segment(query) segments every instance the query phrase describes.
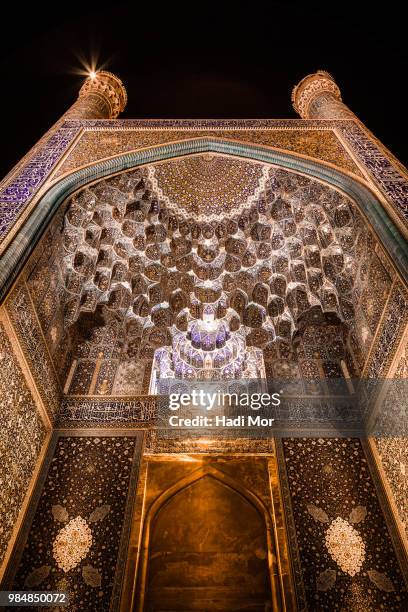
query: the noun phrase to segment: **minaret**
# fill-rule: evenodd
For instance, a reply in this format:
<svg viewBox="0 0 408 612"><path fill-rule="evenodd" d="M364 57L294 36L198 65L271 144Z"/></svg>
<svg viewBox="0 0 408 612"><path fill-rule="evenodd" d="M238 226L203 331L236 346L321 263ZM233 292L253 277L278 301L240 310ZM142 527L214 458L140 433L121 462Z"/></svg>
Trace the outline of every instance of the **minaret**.
<svg viewBox="0 0 408 612"><path fill-rule="evenodd" d="M127 102L127 94L124 86L120 79L110 72L104 71L100 71L91 73L79 91L79 95L76 101L61 118L62 120L83 119L115 119L124 109Z"/></svg>
<svg viewBox="0 0 408 612"><path fill-rule="evenodd" d="M28 159L38 150L42 147L45 142L65 121L87 119L115 119L125 108L127 101L127 95L126 90L122 82L118 77L111 73L106 71L100 71L96 72L91 72L79 91L78 98L66 112L57 120L40 139L28 152L0 182L0 188L8 183L12 177L16 174Z"/></svg>
<svg viewBox="0 0 408 612"><path fill-rule="evenodd" d="M0 183L0 203L7 195L6 203L17 201L22 212L24 208L24 202L20 203L20 190L27 190L27 177L18 178L23 168L46 148L49 141L63 126L66 121L74 121L100 119L104 120L115 119L124 109L127 102L127 94L124 86L120 79L110 72L100 71L90 73L81 88L77 99L72 105L9 172ZM1 247L8 249L3 257L3 269L0 275L0 286L4 279L8 278L9 283L18 271L14 263L21 257L26 247L26 241L17 242L14 249L8 248L10 241L14 238L11 231L8 236L6 229ZM37 186L35 181L41 173L37 172L33 180L34 185L33 190ZM5 192L11 186L11 195ZM9 258L10 264L5 263L5 257ZM13 185L13 181L17 181L17 185ZM14 274L9 273L14 268Z"/></svg>
<svg viewBox="0 0 408 612"><path fill-rule="evenodd" d="M300 81L294 88L292 92L292 99L293 107L302 119L324 119L328 120L343 119L357 119L352 112L342 101L340 90L333 78L328 72L322 71L318 71L315 73L307 76Z"/></svg>
<svg viewBox="0 0 408 612"><path fill-rule="evenodd" d="M28 152L10 171L0 182L0 189L9 183L12 178L35 152L41 149L44 144L61 126L65 121L74 120L107 119L115 119L125 108L127 101L127 95L126 90L122 82L118 77L111 73L106 71L100 71L96 72L91 72L79 91L78 98L72 105L47 131Z"/></svg>
<svg viewBox="0 0 408 612"><path fill-rule="evenodd" d="M320 70L315 73L306 76L295 86L292 92L292 103L294 108L302 119L335 120L354 120L375 142L404 175L408 172L401 163L364 124L348 107L342 100L340 89L330 74L325 71Z"/></svg>

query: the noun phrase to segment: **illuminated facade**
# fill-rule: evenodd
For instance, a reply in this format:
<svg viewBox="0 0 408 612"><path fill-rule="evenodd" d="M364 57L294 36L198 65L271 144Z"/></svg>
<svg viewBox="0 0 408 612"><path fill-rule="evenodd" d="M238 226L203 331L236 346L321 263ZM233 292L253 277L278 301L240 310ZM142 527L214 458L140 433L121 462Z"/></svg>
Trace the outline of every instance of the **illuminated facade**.
<svg viewBox="0 0 408 612"><path fill-rule="evenodd" d="M301 120L119 120L128 99L122 83L111 73L100 72L87 79L76 102L1 183L1 379L2 392L0 558L4 588L68 591L71 610L406 610L408 448L402 419L400 435L374 438L252 435L160 431L164 399L157 396L160 378L183 382L252 379L286 380L299 398L307 395L314 380L407 378L407 244L407 171L345 106L333 77L323 71L305 77L293 91L293 104ZM395 405L392 388L381 402Z"/></svg>

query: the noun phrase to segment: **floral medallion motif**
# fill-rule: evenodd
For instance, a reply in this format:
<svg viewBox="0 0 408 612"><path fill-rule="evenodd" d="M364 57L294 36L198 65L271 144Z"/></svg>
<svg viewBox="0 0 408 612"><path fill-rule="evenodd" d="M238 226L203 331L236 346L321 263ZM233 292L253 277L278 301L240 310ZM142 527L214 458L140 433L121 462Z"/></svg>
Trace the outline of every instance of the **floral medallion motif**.
<svg viewBox="0 0 408 612"><path fill-rule="evenodd" d="M123 436L60 436L53 453L48 459L47 474L21 556L15 562L9 586L16 590L65 591L69 596L69 611L109 611L113 597L117 602L117 591L120 587L123 569L117 561L125 553L126 539L121 536L128 533L131 517L126 513L130 489L135 490L143 434L135 431L135 435Z"/></svg>
<svg viewBox="0 0 408 612"><path fill-rule="evenodd" d="M408 609L408 595L400 565L381 506L364 449L359 439L345 438L291 438L283 440L283 457L286 469L283 473L284 492L287 478L296 534L295 551L297 546L300 564L294 566L299 573L299 599L302 609L336 612L360 612L377 611L398 612Z"/></svg>
<svg viewBox="0 0 408 612"><path fill-rule="evenodd" d="M352 577L359 573L366 558L366 546L362 538L353 525L363 522L367 516L367 508L361 505L355 506L349 515L348 520L339 516L331 521L327 513L312 503L308 503L307 511L317 523L330 524L325 533L325 545L331 557L343 572ZM367 571L368 579L380 590L386 592L394 592L394 585L386 574L373 569ZM316 589L323 592L330 590L335 585L337 574L335 570L327 569L319 574L316 579Z"/></svg>
<svg viewBox="0 0 408 612"><path fill-rule="evenodd" d="M57 564L65 573L76 567L87 555L92 545L92 532L85 519L78 515L76 518L70 520L58 533L53 544L53 555Z"/></svg>
<svg viewBox="0 0 408 612"><path fill-rule="evenodd" d="M53 557L58 567L67 573L77 567L87 556L93 544L93 538L91 524L104 520L111 510L111 506L107 504L97 507L92 511L87 520L80 516L70 519L67 510L61 504L56 504L51 507L51 513L55 521L66 524L58 532L53 542L52 549ZM35 569L27 575L24 586L29 587L36 586L45 580L50 574L51 566L46 565ZM101 583L101 575L98 569L86 564L82 569L82 576L85 583L92 587L99 587Z"/></svg>
<svg viewBox="0 0 408 612"><path fill-rule="evenodd" d="M359 572L365 557L365 546L360 536L354 527L340 517L336 517L331 523L326 533L325 541L328 551L333 559L344 572L352 576Z"/></svg>

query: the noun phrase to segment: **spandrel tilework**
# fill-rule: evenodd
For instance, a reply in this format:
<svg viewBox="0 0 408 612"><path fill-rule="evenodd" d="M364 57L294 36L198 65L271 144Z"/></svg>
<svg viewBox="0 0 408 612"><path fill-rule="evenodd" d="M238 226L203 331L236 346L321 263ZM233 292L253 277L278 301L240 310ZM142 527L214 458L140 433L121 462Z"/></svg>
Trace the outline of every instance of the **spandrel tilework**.
<svg viewBox="0 0 408 612"><path fill-rule="evenodd" d="M146 147L194 138L212 137L264 145L299 153L328 162L361 176L359 169L345 150L331 129L314 129L303 124L303 129L297 129L296 122L269 122L272 129L254 130L246 129L234 130L232 125L228 131L214 129L207 131L200 129L199 125L193 130L162 129L148 130L141 127L131 130L134 124L134 120L118 123L118 130L104 128L102 124L98 130L85 131L77 144L57 170L56 177L61 176L82 166L105 158ZM292 129L279 129L280 123L284 127L292 126Z"/></svg>

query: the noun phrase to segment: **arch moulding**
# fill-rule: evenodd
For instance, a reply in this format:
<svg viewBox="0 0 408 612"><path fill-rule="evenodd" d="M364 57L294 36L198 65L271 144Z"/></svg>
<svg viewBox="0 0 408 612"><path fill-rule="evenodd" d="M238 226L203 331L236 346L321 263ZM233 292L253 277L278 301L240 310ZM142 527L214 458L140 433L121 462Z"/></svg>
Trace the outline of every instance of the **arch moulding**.
<svg viewBox="0 0 408 612"><path fill-rule="evenodd" d="M331 187L341 191L355 202L374 231L403 278L408 279L408 247L404 238L372 191L360 181L325 163L321 163L306 157L267 147L216 138L204 137L161 145L116 156L75 171L55 182L40 199L32 213L2 257L0 277L0 300L4 298L30 255L39 239L63 201L76 190L99 179L143 165L199 153L216 153L238 157L276 166L319 180Z"/></svg>

